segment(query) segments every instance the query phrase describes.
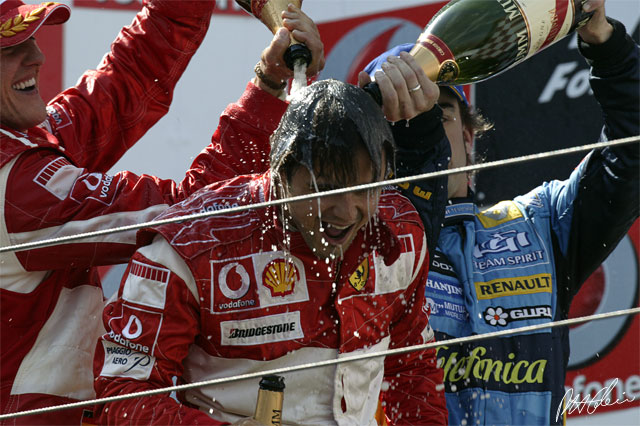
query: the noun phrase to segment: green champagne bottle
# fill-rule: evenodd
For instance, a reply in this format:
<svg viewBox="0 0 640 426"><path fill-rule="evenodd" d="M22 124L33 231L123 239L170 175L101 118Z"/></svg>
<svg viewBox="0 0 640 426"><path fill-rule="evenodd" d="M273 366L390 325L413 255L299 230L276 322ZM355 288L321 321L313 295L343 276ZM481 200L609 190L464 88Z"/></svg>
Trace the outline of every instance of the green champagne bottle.
<svg viewBox="0 0 640 426"><path fill-rule="evenodd" d="M581 9L585 0L452 0L436 13L426 26L410 53L416 60L431 80L439 84L467 84L482 81L497 75L529 58L559 40L586 23L592 14L586 13ZM369 85L364 90L380 90Z"/></svg>

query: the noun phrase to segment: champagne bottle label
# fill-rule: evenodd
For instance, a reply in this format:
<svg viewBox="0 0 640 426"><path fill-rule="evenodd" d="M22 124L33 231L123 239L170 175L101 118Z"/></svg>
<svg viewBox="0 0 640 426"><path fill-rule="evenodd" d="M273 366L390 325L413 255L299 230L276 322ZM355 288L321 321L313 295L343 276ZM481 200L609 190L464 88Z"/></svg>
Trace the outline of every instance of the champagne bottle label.
<svg viewBox="0 0 640 426"><path fill-rule="evenodd" d="M422 64L431 63L435 63L433 56L439 65L436 69L430 70L430 72L425 69L428 77L433 80L443 82L450 82L456 80L459 74L459 68L457 63L453 54L446 44L438 37L433 34L427 33L422 33L411 53L422 68L426 68Z"/></svg>
<svg viewBox="0 0 640 426"><path fill-rule="evenodd" d="M581 9L581 3L585 0L451 0L430 21L411 52L428 77L438 83L464 84L487 79L512 67L566 36L570 32L583 23L586 16Z"/></svg>
<svg viewBox="0 0 640 426"><path fill-rule="evenodd" d="M525 58L531 56L540 50L546 47L565 36L571 29L575 15L574 4L572 0L503 0L499 2L505 7L505 12L510 13L514 13L506 8L521 7L521 14L526 23L529 34L530 41L528 51ZM513 6L508 4L513 2Z"/></svg>

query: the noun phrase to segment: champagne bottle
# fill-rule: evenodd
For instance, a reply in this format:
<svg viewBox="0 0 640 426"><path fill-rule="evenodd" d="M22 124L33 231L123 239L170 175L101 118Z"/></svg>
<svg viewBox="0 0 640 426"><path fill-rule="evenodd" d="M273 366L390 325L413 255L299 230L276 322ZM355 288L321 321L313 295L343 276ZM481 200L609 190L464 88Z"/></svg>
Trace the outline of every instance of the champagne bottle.
<svg viewBox="0 0 640 426"><path fill-rule="evenodd" d="M291 3L300 8L303 0L235 0L243 9L261 21L275 34L283 25L281 15L282 11L286 10L288 4ZM296 63L300 62L307 66L311 63L312 57L311 52L305 44L292 39L291 43L284 55L284 59L287 66L293 71Z"/></svg>
<svg viewBox="0 0 640 426"><path fill-rule="evenodd" d="M280 426L282 421L283 392L285 387L283 377L274 375L263 376L260 382L254 418L265 425L271 425Z"/></svg>
<svg viewBox="0 0 640 426"><path fill-rule="evenodd" d="M499 74L529 58L586 23L592 14L582 11L582 4L587 0L452 0L436 13L426 26L410 52L429 78L439 84L465 84L483 81ZM364 87L381 105L381 95L376 83L372 83Z"/></svg>

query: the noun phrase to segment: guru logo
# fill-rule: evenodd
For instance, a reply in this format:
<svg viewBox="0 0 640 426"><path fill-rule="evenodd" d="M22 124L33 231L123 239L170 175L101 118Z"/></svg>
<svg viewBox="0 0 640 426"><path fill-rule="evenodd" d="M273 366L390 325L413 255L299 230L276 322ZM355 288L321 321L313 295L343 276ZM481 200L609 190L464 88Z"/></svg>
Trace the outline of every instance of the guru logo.
<svg viewBox="0 0 640 426"><path fill-rule="evenodd" d="M281 297L289 295L294 291L296 282L301 278L298 270L294 264L283 259L278 259L268 263L263 272L262 277L263 285L269 289L272 297L280 296Z"/></svg>
<svg viewBox="0 0 640 426"><path fill-rule="evenodd" d="M540 306L519 307L515 308L491 307L487 308L484 313L484 319L486 323L495 326L505 326L509 323L515 321L533 319L552 318L552 313L551 306L545 305L538 305Z"/></svg>

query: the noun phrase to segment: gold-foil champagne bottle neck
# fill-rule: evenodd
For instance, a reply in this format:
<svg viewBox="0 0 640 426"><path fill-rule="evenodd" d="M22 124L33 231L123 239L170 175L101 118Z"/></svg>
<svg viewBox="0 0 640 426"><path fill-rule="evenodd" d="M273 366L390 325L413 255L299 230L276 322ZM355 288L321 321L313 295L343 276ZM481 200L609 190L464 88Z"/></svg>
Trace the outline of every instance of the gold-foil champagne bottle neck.
<svg viewBox="0 0 640 426"><path fill-rule="evenodd" d="M235 0L237 4L265 24L275 35L278 30L284 26L281 14L287 7L290 3L301 9L302 4L302 0ZM290 69L294 69L294 65L297 60L301 61L307 65L311 64L311 53L308 48L304 44L297 41L292 37L291 38L289 49L285 53L285 62Z"/></svg>
<svg viewBox="0 0 640 426"><path fill-rule="evenodd" d="M260 382L256 407L254 418L264 425L281 426L282 422L283 392L285 388L284 379L282 376L271 375L267 376L263 376Z"/></svg>
<svg viewBox="0 0 640 426"><path fill-rule="evenodd" d="M262 22L275 34L283 25L281 14L287 7L289 3L293 4L299 8L301 8L302 0L235 0L237 4Z"/></svg>
<svg viewBox="0 0 640 426"><path fill-rule="evenodd" d="M410 52L413 57L429 79L435 82L439 82L440 69L441 65L435 55L429 50L418 42L414 46Z"/></svg>

